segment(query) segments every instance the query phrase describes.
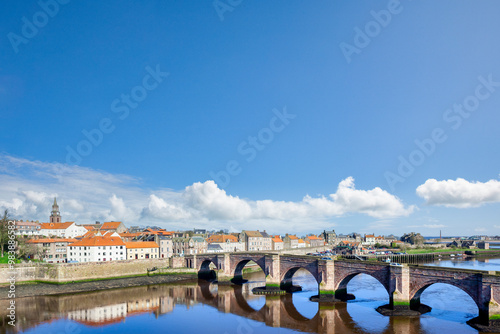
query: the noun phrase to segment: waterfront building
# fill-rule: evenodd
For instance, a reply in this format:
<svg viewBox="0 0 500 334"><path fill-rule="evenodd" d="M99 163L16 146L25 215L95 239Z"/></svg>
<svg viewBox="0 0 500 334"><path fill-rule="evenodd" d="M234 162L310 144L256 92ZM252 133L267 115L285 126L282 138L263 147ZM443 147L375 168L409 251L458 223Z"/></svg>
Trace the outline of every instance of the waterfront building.
<svg viewBox="0 0 500 334"><path fill-rule="evenodd" d="M63 263L67 262L67 249L69 244L76 242L76 239L70 239L62 238L58 239L50 238L45 238L43 239L34 239L26 241L28 245L29 244L33 245L38 248L37 257L44 262L51 263Z"/></svg>
<svg viewBox="0 0 500 334"><path fill-rule="evenodd" d="M215 234L210 236L210 237L206 239L208 246L213 245L219 245L224 252L233 252L244 251L246 250L245 243L238 240L238 238L233 235L221 234ZM210 252L210 248L206 251Z"/></svg>
<svg viewBox="0 0 500 334"><path fill-rule="evenodd" d="M272 237L272 250L283 250L284 248L284 243L280 236L278 235L276 235Z"/></svg>
<svg viewBox="0 0 500 334"><path fill-rule="evenodd" d="M244 230L241 234L241 239L245 242L245 246L247 251L259 251L267 249L268 248L265 248L268 243L264 240L264 236L258 230L256 231L250 231ZM270 247L269 250L271 249Z"/></svg>
<svg viewBox="0 0 500 334"><path fill-rule="evenodd" d="M131 260L132 259L155 259L159 258L159 246L156 242L150 241L140 241L136 242L126 242L125 245L126 247L127 259Z"/></svg>
<svg viewBox="0 0 500 334"><path fill-rule="evenodd" d="M306 246L306 245L305 241L301 238L300 239L299 237L298 242L297 248L305 248Z"/></svg>
<svg viewBox="0 0 500 334"><path fill-rule="evenodd" d="M127 252L125 243L121 239L120 237L106 235L104 236L88 236L76 242L69 244L67 252L68 252L67 258L69 262L93 262L108 261L125 260Z"/></svg>
<svg viewBox="0 0 500 334"><path fill-rule="evenodd" d="M160 236L159 239L160 254L160 258L168 258L172 257L173 253L173 242L171 237L164 236Z"/></svg>
<svg viewBox="0 0 500 334"><path fill-rule="evenodd" d="M182 234L185 236L180 237L176 237L172 238L173 248L173 254L176 255L201 254L207 252L207 243L205 239L201 236L194 236L190 237L186 234Z"/></svg>
<svg viewBox="0 0 500 334"><path fill-rule="evenodd" d="M299 246L299 239L297 236L293 235L286 234L284 238L283 237L284 247L286 249L291 249L298 248Z"/></svg>
<svg viewBox="0 0 500 334"><path fill-rule="evenodd" d="M223 253L224 251L220 245L221 244L216 243L212 243L211 245L210 242L207 246L207 253Z"/></svg>
<svg viewBox="0 0 500 334"><path fill-rule="evenodd" d="M272 250L272 237L264 230L265 231L260 232L262 236L263 248L262 250Z"/></svg>
<svg viewBox="0 0 500 334"><path fill-rule="evenodd" d="M325 240L322 238L312 235L304 238L304 240L308 247L317 247L324 246L325 244Z"/></svg>

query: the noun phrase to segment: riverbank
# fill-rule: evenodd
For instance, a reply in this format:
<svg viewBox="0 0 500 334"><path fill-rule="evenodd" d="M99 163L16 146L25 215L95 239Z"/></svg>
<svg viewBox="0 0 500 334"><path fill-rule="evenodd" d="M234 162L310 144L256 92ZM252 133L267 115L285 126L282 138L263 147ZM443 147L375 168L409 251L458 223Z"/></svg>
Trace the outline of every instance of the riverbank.
<svg viewBox="0 0 500 334"><path fill-rule="evenodd" d="M148 275L97 280L91 280L68 283L60 284L38 281L25 282L16 284L15 292L16 298L30 297L44 295L54 295L78 293L122 288L158 284L188 282L197 282L197 273L177 273L175 274L166 274L147 276ZM4 286L0 288L0 300L4 299L8 299L9 287Z"/></svg>

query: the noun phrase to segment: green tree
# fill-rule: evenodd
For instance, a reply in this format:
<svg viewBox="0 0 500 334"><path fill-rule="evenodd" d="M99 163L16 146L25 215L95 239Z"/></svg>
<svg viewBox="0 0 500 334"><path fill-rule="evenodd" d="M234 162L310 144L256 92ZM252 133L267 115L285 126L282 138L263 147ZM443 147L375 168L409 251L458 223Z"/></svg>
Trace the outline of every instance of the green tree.
<svg viewBox="0 0 500 334"><path fill-rule="evenodd" d="M9 237L8 232L8 228L9 214L7 208L4 212L3 216L0 220L0 240L1 256L3 259L4 253L4 249L5 247L8 243Z"/></svg>

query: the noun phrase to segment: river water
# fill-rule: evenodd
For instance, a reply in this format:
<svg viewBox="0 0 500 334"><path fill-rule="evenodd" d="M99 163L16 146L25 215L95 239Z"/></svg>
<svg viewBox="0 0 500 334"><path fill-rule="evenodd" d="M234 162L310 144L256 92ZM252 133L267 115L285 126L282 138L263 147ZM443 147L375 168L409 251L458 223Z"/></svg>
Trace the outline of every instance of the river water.
<svg viewBox="0 0 500 334"><path fill-rule="evenodd" d="M376 312L377 307L388 303L389 296L381 284L372 277L365 275L357 275L348 283L348 292L354 294L357 298L346 303L320 304L308 300L319 292L312 274L300 269L294 276L294 284L303 286L303 291L279 297L256 296L251 293L251 288L263 285L264 277L263 272L245 275L249 282L241 286L220 286L208 283L163 284L68 295L28 297L16 300L16 327L9 326L5 320L0 325L0 333L58 333L73 334L96 333L215 333L220 334L295 333L299 332L328 333L478 333L465 322L478 315L477 306L467 294L458 288L445 284L435 284L426 289L421 298L421 302L432 307L432 311L419 317L385 317ZM461 259L437 261L427 265L484 270L500 270L500 259L469 260Z"/></svg>

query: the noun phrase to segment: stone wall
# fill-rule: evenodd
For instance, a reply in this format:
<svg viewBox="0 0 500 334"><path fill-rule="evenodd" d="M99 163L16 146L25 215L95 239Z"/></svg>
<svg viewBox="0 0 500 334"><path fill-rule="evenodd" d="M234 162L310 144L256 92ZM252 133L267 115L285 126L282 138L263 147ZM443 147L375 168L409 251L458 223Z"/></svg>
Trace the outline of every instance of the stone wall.
<svg viewBox="0 0 500 334"><path fill-rule="evenodd" d="M169 259L148 259L146 260L132 260L101 262L79 263L53 264L43 263L19 264L15 265L14 274L16 278L16 282L31 281L67 282L90 279L96 279L146 274L148 269L155 267L160 268L164 268L169 267ZM0 267L0 285L8 282L13 273L7 265Z"/></svg>
<svg viewBox="0 0 500 334"><path fill-rule="evenodd" d="M323 252L321 251L330 250L333 248L329 245L326 246L312 247L298 248L290 249L286 249L278 251L266 251L264 252L271 253L278 253L281 255L285 254L300 255L304 255L308 253Z"/></svg>

